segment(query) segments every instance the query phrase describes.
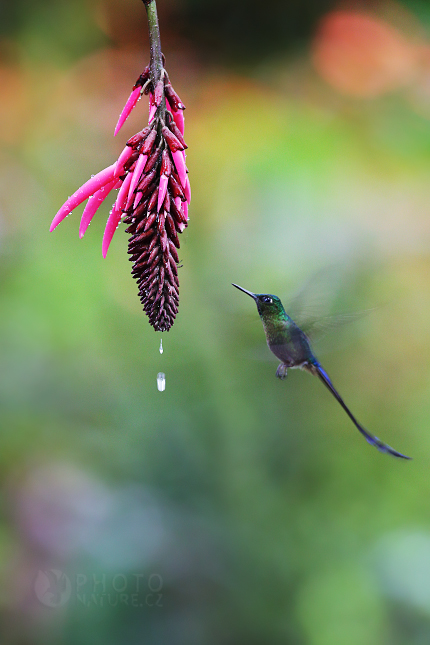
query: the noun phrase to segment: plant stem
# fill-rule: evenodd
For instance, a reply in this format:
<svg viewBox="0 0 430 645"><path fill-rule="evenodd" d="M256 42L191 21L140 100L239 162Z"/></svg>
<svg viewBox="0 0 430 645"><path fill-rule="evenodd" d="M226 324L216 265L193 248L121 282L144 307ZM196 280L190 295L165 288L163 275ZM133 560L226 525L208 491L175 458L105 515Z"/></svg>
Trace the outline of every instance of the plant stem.
<svg viewBox="0 0 430 645"><path fill-rule="evenodd" d="M159 27L156 4L156 0L143 0L147 14L148 21L150 48L150 74L154 90L157 83L161 78L164 67L161 47L161 43ZM166 109L163 90L163 99L161 104L158 109L158 114L164 122Z"/></svg>

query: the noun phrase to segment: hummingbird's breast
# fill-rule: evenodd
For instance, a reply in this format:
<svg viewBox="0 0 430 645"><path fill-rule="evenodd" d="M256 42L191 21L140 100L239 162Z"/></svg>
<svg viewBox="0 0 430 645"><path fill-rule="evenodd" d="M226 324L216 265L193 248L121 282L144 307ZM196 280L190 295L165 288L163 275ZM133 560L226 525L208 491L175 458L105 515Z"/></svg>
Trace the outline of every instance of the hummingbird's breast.
<svg viewBox="0 0 430 645"><path fill-rule="evenodd" d="M270 326L271 328L265 329L266 333L266 337L269 348L277 358L290 367L299 366L313 359L313 357L307 337L293 321L281 326Z"/></svg>

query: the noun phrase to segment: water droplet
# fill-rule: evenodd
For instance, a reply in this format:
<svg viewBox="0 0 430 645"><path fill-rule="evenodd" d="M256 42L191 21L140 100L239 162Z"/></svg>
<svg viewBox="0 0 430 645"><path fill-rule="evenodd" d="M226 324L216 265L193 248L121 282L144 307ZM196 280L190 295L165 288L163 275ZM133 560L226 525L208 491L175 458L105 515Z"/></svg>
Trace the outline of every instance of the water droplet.
<svg viewBox="0 0 430 645"><path fill-rule="evenodd" d="M164 349L163 351L162 339L160 339L160 345L159 350L160 354L163 354Z"/></svg>
<svg viewBox="0 0 430 645"><path fill-rule="evenodd" d="M157 390L161 392L165 390L165 374L161 372L157 374Z"/></svg>

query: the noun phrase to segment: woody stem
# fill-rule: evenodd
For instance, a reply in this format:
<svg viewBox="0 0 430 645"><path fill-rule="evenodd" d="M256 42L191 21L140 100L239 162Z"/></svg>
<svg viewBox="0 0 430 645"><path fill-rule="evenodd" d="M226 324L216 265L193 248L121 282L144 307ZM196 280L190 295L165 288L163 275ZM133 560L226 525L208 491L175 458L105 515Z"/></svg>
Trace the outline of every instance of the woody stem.
<svg viewBox="0 0 430 645"><path fill-rule="evenodd" d="M150 48L150 75L154 90L158 81L162 78L162 74L164 69L159 27L156 4L156 0L143 0L147 14L148 21ZM158 109L158 114L163 121L165 120L166 107L164 97L164 88L163 91L163 99Z"/></svg>

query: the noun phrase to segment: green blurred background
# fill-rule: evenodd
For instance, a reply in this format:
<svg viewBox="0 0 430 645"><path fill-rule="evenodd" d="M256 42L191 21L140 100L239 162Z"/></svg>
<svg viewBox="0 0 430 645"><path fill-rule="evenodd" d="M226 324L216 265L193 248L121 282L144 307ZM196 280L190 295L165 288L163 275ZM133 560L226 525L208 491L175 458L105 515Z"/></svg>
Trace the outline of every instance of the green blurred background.
<svg viewBox="0 0 430 645"><path fill-rule="evenodd" d="M149 56L144 7L138 0L2 1L0 19L0 405L1 422L0 627L2 643L28 644L299 645L422 645L430 643L430 126L430 13L427 1L338 3L327 1L159 0L162 41L171 80L185 103L189 169L193 193L189 227L181 238L181 300L177 322L163 338L164 354L159 355L159 340L141 311L126 252L127 239L121 226L104 261L100 243L110 204L103 205L83 240L78 240L79 208L50 235L48 226L62 202L89 177L114 161L128 137L144 126L148 107L141 101L115 140L112 133L120 110ZM404 464L369 447L320 383L297 370L280 383L253 303L230 286L232 282L285 299L308 283L309 310L323 315L376 309L349 326L341 326L314 347L353 412L371 431L415 460ZM156 374L166 373L166 391L157 392Z"/></svg>

